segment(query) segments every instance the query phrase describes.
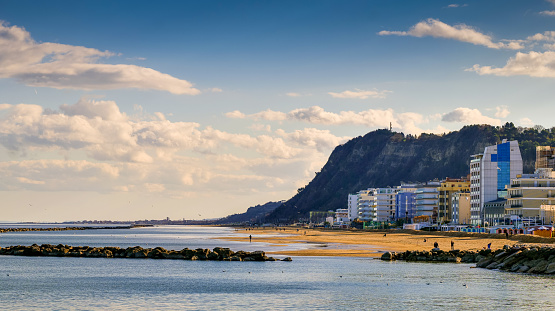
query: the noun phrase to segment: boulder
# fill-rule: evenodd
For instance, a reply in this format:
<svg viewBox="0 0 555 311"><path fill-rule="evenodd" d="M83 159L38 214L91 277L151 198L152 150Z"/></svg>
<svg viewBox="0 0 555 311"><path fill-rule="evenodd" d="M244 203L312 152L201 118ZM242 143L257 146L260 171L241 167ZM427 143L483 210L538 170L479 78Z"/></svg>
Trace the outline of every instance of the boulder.
<svg viewBox="0 0 555 311"><path fill-rule="evenodd" d="M551 262L553 263L549 263L546 268L544 273L547 274L555 274L555 262Z"/></svg>

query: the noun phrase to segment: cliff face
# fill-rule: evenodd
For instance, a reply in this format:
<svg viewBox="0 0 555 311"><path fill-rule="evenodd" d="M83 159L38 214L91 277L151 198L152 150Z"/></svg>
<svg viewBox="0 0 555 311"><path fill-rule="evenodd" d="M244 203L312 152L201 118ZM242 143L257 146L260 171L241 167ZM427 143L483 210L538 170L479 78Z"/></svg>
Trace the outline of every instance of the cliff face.
<svg viewBox="0 0 555 311"><path fill-rule="evenodd" d="M502 138L515 139L528 139L521 147L524 163L524 173L532 172L535 158L535 146L550 142L530 138L526 129L517 129L511 122L502 127L495 127L484 125L466 126L459 131L440 136L427 134L423 134L418 138L384 130L373 131L362 137L355 138L335 148L324 167L306 187L271 213L264 221L270 222L287 221L307 217L310 211L324 211L347 207L347 195L371 187L397 186L402 182L423 182L438 178L451 177L455 178L468 175L470 156L483 152L485 146L500 143Z"/></svg>

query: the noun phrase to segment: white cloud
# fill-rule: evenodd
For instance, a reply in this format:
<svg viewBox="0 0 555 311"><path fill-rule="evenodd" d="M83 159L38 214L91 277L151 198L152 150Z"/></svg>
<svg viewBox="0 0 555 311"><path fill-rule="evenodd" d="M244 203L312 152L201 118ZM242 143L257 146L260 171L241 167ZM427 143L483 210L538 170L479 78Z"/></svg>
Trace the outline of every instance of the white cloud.
<svg viewBox="0 0 555 311"><path fill-rule="evenodd" d="M357 112L351 111L342 111L337 113L326 111L322 108L318 106L313 106L308 108L298 108L286 113L273 111L270 113L257 113L249 115L245 115L237 111L229 114L228 116L240 115L246 118L259 120L260 119L271 121L272 120L286 120L306 122L311 124L332 125L354 125L363 126L371 128L389 128L390 122L394 129L403 131L408 134L419 134L423 132L434 133L443 133L447 130L439 125L436 129L421 129L419 125L429 123L430 118L414 112L396 113L391 109L371 109L364 111ZM439 115L436 119L441 117Z"/></svg>
<svg viewBox="0 0 555 311"><path fill-rule="evenodd" d="M483 115L478 109L474 109L459 107L452 111L443 115L442 121L447 122L457 122L465 124L488 124L497 126L501 125L501 121L498 119L491 118Z"/></svg>
<svg viewBox="0 0 555 311"><path fill-rule="evenodd" d="M392 92L387 90L379 91L375 90L369 91L355 89L355 91L351 91L347 90L340 93L332 92L328 92L328 94L335 98L351 98L366 99L370 97L375 98L385 98L387 93L388 93Z"/></svg>
<svg viewBox="0 0 555 311"><path fill-rule="evenodd" d="M270 125L258 124L252 124L249 128L255 131L262 131L269 132L271 131L271 127Z"/></svg>
<svg viewBox="0 0 555 311"><path fill-rule="evenodd" d="M503 40L509 43L497 42L493 42L491 36L483 34L471 27L463 24L452 26L435 19L430 18L425 21L420 22L415 25L408 31L382 31L377 34L382 35L390 35L405 36L422 37L429 36L437 38L442 38L455 40L463 42L471 43L475 45L480 45L495 49L520 49L524 47L517 41Z"/></svg>
<svg viewBox="0 0 555 311"><path fill-rule="evenodd" d="M231 118L242 119L246 117L246 115L237 110L234 111L230 112L229 112L225 114L226 117Z"/></svg>
<svg viewBox="0 0 555 311"><path fill-rule="evenodd" d="M543 33L538 33L532 36L527 37L527 40L530 41L542 41L555 42L555 31L546 31Z"/></svg>
<svg viewBox="0 0 555 311"><path fill-rule="evenodd" d="M249 115L249 117L254 119L257 120L262 119L260 120L265 120L278 121L285 120L287 116L283 112L273 111L269 109L268 110L253 114Z"/></svg>
<svg viewBox="0 0 555 311"><path fill-rule="evenodd" d="M534 126L534 122L530 119L525 117L526 118L521 118L519 121L520 125L526 127L530 127Z"/></svg>
<svg viewBox="0 0 555 311"><path fill-rule="evenodd" d="M461 4L463 5L457 4L450 4L445 8L453 8L466 7L469 5L467 4Z"/></svg>
<svg viewBox="0 0 555 311"><path fill-rule="evenodd" d="M352 137L338 137L332 134L331 134L329 130L320 130L313 128L306 128L302 130L295 130L294 132L288 133L280 129L276 131L278 135L286 139L288 142L293 143L298 146L306 146L315 147L318 151L323 152L332 149L336 146L340 144L344 143Z"/></svg>
<svg viewBox="0 0 555 311"><path fill-rule="evenodd" d="M291 93L286 93L287 96L292 97L298 97L302 96L301 94L293 92L289 92Z"/></svg>
<svg viewBox="0 0 555 311"><path fill-rule="evenodd" d="M506 118L510 113L507 106L501 105L503 106L497 106L496 109L495 117L498 118Z"/></svg>
<svg viewBox="0 0 555 311"><path fill-rule="evenodd" d="M0 78L12 78L28 86L47 87L62 89L81 89L86 90L132 88L162 90L177 94L195 95L201 93L190 82L176 78L149 68L122 64L104 64L98 63L99 59L114 56L112 52L77 46L46 42L42 43L36 42L24 28L16 26L8 27L5 22L0 22Z"/></svg>
<svg viewBox="0 0 555 311"><path fill-rule="evenodd" d="M214 93L218 93L223 92L223 90L219 88L213 88L209 90Z"/></svg>
<svg viewBox="0 0 555 311"><path fill-rule="evenodd" d="M555 52L551 51L542 52L534 52L532 51L528 53L524 53L518 52L514 57L509 59L504 67L496 68L489 66L481 66L477 64L471 68L465 70L467 71L474 71L481 75L511 76L522 75L534 77L547 77L551 78L555 77Z"/></svg>

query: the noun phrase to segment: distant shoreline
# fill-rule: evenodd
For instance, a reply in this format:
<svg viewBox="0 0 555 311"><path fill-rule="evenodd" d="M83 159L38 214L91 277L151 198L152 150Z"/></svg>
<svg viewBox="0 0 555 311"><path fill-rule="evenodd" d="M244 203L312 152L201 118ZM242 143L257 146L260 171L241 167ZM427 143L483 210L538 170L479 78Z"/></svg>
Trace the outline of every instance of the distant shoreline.
<svg viewBox="0 0 555 311"><path fill-rule="evenodd" d="M84 230L95 230L118 229L129 229L141 227L149 227L153 225L129 225L127 226L103 226L95 227L97 226L92 226L74 227L76 226L68 227L59 227L37 228L28 227L26 228L14 228L16 227L8 228L0 228L0 233L13 232L17 232L40 231L61 231Z"/></svg>

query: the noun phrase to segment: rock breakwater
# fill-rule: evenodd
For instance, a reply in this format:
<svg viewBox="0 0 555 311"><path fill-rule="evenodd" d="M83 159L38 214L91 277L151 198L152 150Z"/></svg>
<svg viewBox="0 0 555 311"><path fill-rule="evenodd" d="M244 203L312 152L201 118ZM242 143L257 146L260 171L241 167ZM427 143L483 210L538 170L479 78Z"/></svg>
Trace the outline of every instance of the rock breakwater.
<svg viewBox="0 0 555 311"><path fill-rule="evenodd" d="M0 228L0 233L17 232L41 231L60 231L83 230L90 230L113 229L128 229L140 227L144 227L144 225L130 225L128 226L112 226L106 227L108 226L96 227L59 227L37 228Z"/></svg>
<svg viewBox="0 0 555 311"><path fill-rule="evenodd" d="M549 246L537 246L515 245L514 247L506 246L502 249L493 251L488 249L477 251L461 251L457 250L445 251L435 248L430 251L385 252L380 258L387 261L396 260L431 262L476 263L477 268L496 269L506 271L523 273L544 274L555 274L555 247Z"/></svg>
<svg viewBox="0 0 555 311"><path fill-rule="evenodd" d="M240 261L279 261L280 259L269 257L262 251L255 251L251 252L239 251L235 252L227 248L216 247L212 250L199 248L197 249L167 250L161 247L151 248L143 248L139 246L125 248L115 247L101 247L58 245L43 244L41 245L34 244L30 246L9 246L4 248L0 248L0 255L29 256L81 257L125 258L177 259L188 260ZM286 257L281 261L291 261L291 257Z"/></svg>

